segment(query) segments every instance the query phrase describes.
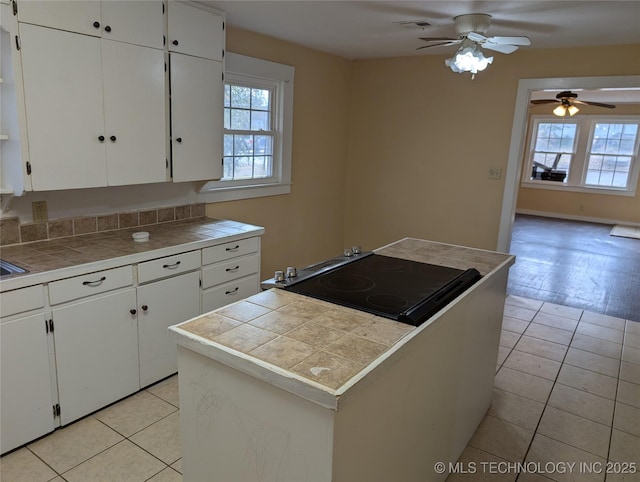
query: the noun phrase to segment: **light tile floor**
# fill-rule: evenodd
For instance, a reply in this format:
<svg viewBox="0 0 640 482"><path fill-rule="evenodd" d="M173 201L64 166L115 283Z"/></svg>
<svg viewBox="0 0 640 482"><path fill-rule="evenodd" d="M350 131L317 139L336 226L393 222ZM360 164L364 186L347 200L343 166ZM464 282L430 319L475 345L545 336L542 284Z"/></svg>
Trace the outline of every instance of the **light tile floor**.
<svg viewBox="0 0 640 482"><path fill-rule="evenodd" d="M492 406L460 458L459 469L471 473L450 475L448 480L543 482L548 481L640 481L640 323L589 312L574 308L509 295L506 301ZM1 482L80 481L156 481L182 481L181 471L177 377L175 376L0 458L0 478ZM628 463L635 463L639 471L634 474L604 473L609 460L614 473ZM529 473L539 467L543 473ZM507 462L523 464L520 468Z"/></svg>

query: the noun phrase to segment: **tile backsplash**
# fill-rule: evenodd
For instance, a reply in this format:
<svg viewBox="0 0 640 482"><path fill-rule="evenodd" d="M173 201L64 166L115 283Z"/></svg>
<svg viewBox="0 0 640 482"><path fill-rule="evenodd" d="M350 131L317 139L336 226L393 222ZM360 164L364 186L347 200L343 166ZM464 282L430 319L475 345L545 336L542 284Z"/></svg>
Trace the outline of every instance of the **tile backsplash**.
<svg viewBox="0 0 640 482"><path fill-rule="evenodd" d="M47 222L20 224L19 218L13 217L0 219L0 246L67 237L78 235L157 224L165 222L203 217L206 213L206 204L201 203L135 211L131 211L94 216L77 217L51 220Z"/></svg>

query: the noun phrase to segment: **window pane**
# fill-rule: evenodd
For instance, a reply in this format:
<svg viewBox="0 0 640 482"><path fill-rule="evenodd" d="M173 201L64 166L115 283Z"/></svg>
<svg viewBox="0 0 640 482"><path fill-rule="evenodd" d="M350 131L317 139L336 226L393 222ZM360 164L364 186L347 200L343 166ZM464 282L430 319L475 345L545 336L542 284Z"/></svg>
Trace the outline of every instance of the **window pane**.
<svg viewBox="0 0 640 482"><path fill-rule="evenodd" d="M224 107L229 107L231 104L231 86L229 85L225 85L224 88Z"/></svg>
<svg viewBox="0 0 640 482"><path fill-rule="evenodd" d="M251 88L242 86L232 85L231 88L231 101L230 106L236 108L250 108Z"/></svg>
<svg viewBox="0 0 640 482"><path fill-rule="evenodd" d="M270 91L263 89L258 89L254 88L251 92L251 105L252 109L263 110L270 110Z"/></svg>
<svg viewBox="0 0 640 482"><path fill-rule="evenodd" d="M236 130L250 130L250 112L246 110L241 110L233 109L231 112L231 129Z"/></svg>
<svg viewBox="0 0 640 482"><path fill-rule="evenodd" d="M590 150L588 169L585 184L591 185L623 188L628 186L631 162L634 150L638 128L637 124L615 123L596 123L593 133L593 138Z"/></svg>
<svg viewBox="0 0 640 482"><path fill-rule="evenodd" d="M254 136L254 155L268 155L272 154L271 140L271 136Z"/></svg>
<svg viewBox="0 0 640 482"><path fill-rule="evenodd" d="M225 180L232 180L233 178L233 158L231 157L224 157L223 160L223 175L222 179Z"/></svg>
<svg viewBox="0 0 640 482"><path fill-rule="evenodd" d="M263 178L272 176L272 156L260 156L255 158L254 163L254 177L259 178Z"/></svg>
<svg viewBox="0 0 640 482"><path fill-rule="evenodd" d="M252 178L253 172L253 165L251 157L234 157L234 179L248 179Z"/></svg>
<svg viewBox="0 0 640 482"><path fill-rule="evenodd" d="M229 108L225 108L224 111L224 129L230 129L230 125L231 121L230 122L231 116L231 112Z"/></svg>
<svg viewBox="0 0 640 482"><path fill-rule="evenodd" d="M530 179L537 180L560 182L566 183L571 162L573 156L577 130L577 124L562 122L542 122L537 124L536 140L532 160L531 175Z"/></svg>
<svg viewBox="0 0 640 482"><path fill-rule="evenodd" d="M251 130L270 130L269 116L269 112L263 111L251 111Z"/></svg>
<svg viewBox="0 0 640 482"><path fill-rule="evenodd" d="M232 156L233 154L233 148L234 136L225 134L224 137L223 156Z"/></svg>
<svg viewBox="0 0 640 482"><path fill-rule="evenodd" d="M252 153L252 141L250 135L234 135L234 156L242 156L247 155Z"/></svg>

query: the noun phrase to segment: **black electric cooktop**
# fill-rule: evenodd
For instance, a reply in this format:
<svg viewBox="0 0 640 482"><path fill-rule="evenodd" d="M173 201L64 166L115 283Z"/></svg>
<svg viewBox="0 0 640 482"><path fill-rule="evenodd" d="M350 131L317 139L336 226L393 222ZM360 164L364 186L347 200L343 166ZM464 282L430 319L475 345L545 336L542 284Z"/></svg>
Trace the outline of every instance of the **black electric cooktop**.
<svg viewBox="0 0 640 482"><path fill-rule="evenodd" d="M481 276L476 269L463 270L374 254L370 254L354 261L287 286L286 290L378 315L416 326L421 324L476 282Z"/></svg>

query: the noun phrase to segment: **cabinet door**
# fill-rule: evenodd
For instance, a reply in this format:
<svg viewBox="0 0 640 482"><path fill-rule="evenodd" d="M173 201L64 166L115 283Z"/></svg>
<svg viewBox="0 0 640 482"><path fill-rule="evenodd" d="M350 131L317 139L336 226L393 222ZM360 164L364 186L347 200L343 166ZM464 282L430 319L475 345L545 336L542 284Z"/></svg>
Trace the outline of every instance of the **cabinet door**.
<svg viewBox="0 0 640 482"><path fill-rule="evenodd" d="M177 372L177 366L176 343L169 338L168 327L187 320L196 316L200 313L199 304L199 273L197 271L138 287L138 321L139 343L140 377L140 386L144 387Z"/></svg>
<svg viewBox="0 0 640 482"><path fill-rule="evenodd" d="M45 316L41 313L0 324L0 377L1 381L0 424L2 428L1 445L1 454L54 430L53 404L47 338L45 326Z"/></svg>
<svg viewBox="0 0 640 482"><path fill-rule="evenodd" d="M223 18L211 12L181 3L173 1L168 3L168 46L170 51L215 60L222 60L222 54L224 46Z"/></svg>
<svg viewBox="0 0 640 482"><path fill-rule="evenodd" d="M21 22L94 36L162 49L163 45L163 12L162 3L156 0L136 1L102 1L54 0L19 0L18 7L18 20Z"/></svg>
<svg viewBox="0 0 640 482"><path fill-rule="evenodd" d="M18 20L22 22L90 35L101 36L100 13L100 1L88 1L66 0L61 1L41 0L18 0Z"/></svg>
<svg viewBox="0 0 640 482"><path fill-rule="evenodd" d="M163 9L162 2L154 0L115 1L108 0L100 2L102 22L101 30L103 39L116 40L138 45L162 49L164 44L163 33Z"/></svg>
<svg viewBox="0 0 640 482"><path fill-rule="evenodd" d="M222 64L218 62L174 53L170 54L172 146L172 173L174 182L220 179L222 175L223 95Z"/></svg>
<svg viewBox="0 0 640 482"><path fill-rule="evenodd" d="M164 55L161 50L102 39L102 56L104 88L105 132L107 152L107 176L109 185L124 185L167 181Z"/></svg>
<svg viewBox="0 0 640 482"><path fill-rule="evenodd" d="M32 186L35 191L106 186L106 144L98 139L104 135L104 123L100 39L36 26L24 24L20 27L29 155L32 171Z"/></svg>
<svg viewBox="0 0 640 482"><path fill-rule="evenodd" d="M139 390L138 346L136 314L129 311L136 308L136 298L134 288L125 291L89 298L81 302L53 309L54 333L59 396L61 412L61 423L64 425Z"/></svg>

